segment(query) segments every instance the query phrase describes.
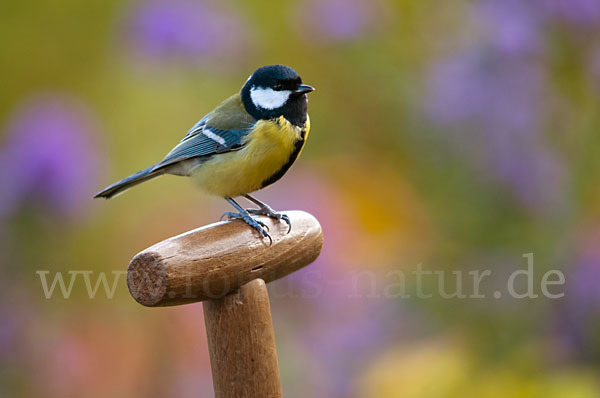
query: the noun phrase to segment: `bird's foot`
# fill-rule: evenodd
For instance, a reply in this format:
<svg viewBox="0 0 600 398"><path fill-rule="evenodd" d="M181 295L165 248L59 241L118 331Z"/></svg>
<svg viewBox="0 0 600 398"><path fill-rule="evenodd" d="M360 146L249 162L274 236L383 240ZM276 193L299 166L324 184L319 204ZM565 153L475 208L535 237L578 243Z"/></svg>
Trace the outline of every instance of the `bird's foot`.
<svg viewBox="0 0 600 398"><path fill-rule="evenodd" d="M280 222L282 220L286 222L288 226L288 234L291 230L291 222L289 217L285 214L275 211L271 207L267 206L262 206L258 209L247 209L248 212L255 215L263 215L274 219Z"/></svg>
<svg viewBox="0 0 600 398"><path fill-rule="evenodd" d="M255 219L248 214L245 214L233 212L226 212L221 215L221 220L226 217L231 220L234 219L240 219L259 232L260 236L268 238L271 245L273 241L268 231L269 227L264 223L259 220Z"/></svg>

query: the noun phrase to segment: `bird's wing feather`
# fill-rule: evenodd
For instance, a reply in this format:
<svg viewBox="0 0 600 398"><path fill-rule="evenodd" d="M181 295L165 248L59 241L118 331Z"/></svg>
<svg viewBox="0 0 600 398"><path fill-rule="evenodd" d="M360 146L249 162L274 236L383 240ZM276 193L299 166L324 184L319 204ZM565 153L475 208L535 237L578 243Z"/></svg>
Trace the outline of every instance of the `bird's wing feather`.
<svg viewBox="0 0 600 398"><path fill-rule="evenodd" d="M245 111L239 93L226 100L192 127L178 145L173 148L160 163L155 166L154 171L186 159L207 156L227 152L241 148L243 139L257 121Z"/></svg>
<svg viewBox="0 0 600 398"><path fill-rule="evenodd" d="M207 115L206 115L199 121L189 130L181 141L182 142L186 140L192 136L197 134L202 131L210 114L209 114Z"/></svg>

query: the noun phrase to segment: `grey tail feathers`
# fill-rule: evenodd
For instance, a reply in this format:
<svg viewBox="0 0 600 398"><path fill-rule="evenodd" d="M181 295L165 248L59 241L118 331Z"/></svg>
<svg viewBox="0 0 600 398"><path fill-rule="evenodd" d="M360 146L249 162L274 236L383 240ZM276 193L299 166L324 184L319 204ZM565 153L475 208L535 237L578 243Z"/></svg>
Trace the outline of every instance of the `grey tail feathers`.
<svg viewBox="0 0 600 398"><path fill-rule="evenodd" d="M94 198L100 198L100 197L108 199L136 185L156 177L163 174L163 170L152 170L156 167L154 165L127 177L111 185L95 195Z"/></svg>

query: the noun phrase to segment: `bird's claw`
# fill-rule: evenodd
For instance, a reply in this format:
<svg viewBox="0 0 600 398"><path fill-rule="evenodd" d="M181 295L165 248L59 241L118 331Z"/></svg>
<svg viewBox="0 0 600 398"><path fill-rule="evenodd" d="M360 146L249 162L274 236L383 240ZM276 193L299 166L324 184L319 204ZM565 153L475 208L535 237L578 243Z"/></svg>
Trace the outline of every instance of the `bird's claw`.
<svg viewBox="0 0 600 398"><path fill-rule="evenodd" d="M248 212L255 215L263 215L274 219L280 222L282 220L286 222L288 226L288 234L291 230L291 221L289 217L285 214L275 211L269 207L262 207L259 209L247 209Z"/></svg>
<svg viewBox="0 0 600 398"><path fill-rule="evenodd" d="M229 219L240 219L253 228L258 231L261 237L265 237L269 239L271 246L273 242L272 238L269 233L269 227L263 221L257 220L246 214L242 214L233 212L226 212L221 215L220 221L225 217Z"/></svg>
<svg viewBox="0 0 600 398"><path fill-rule="evenodd" d="M219 220L222 221L223 221L223 219L227 217L229 219L236 219L241 218L241 215L238 213L236 213L228 211L229 212L224 212L221 216Z"/></svg>

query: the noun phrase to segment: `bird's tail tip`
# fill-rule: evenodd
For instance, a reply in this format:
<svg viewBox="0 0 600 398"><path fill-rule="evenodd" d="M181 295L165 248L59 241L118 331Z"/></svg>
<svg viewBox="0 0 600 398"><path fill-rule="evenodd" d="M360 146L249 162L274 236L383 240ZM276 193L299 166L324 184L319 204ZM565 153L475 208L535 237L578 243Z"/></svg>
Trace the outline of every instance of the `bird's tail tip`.
<svg viewBox="0 0 600 398"><path fill-rule="evenodd" d="M107 194L103 191L97 193L93 196L93 200L94 199L100 198L109 199L111 196Z"/></svg>
<svg viewBox="0 0 600 398"><path fill-rule="evenodd" d="M154 171L154 166L151 166L111 185L93 196L94 199L99 198L109 199L123 192L131 187L160 175L163 172Z"/></svg>

